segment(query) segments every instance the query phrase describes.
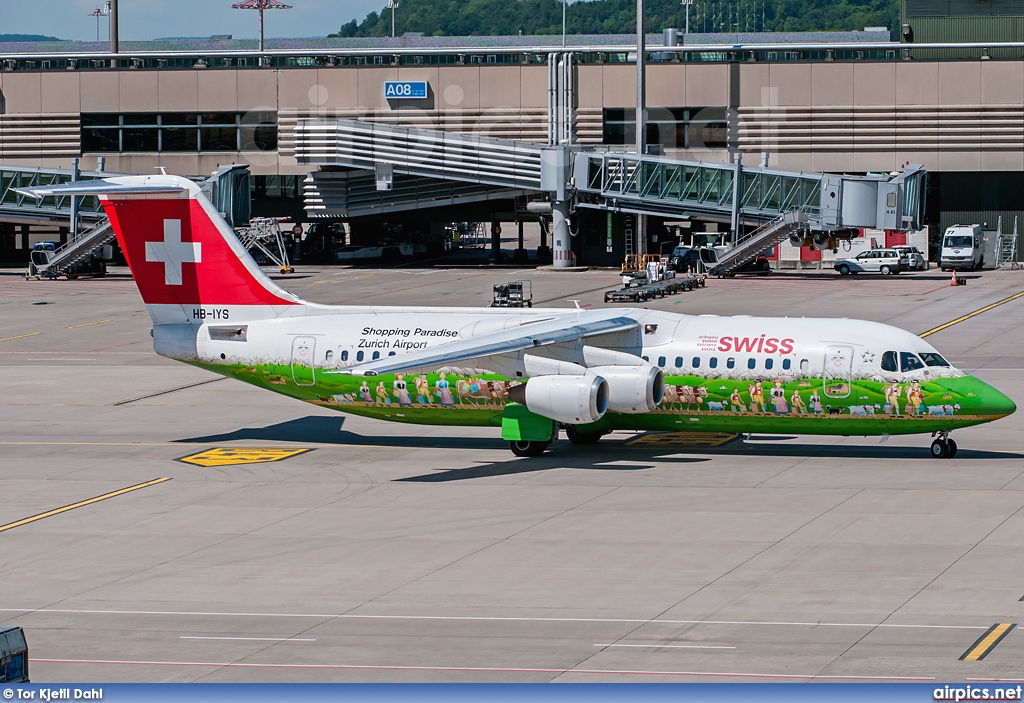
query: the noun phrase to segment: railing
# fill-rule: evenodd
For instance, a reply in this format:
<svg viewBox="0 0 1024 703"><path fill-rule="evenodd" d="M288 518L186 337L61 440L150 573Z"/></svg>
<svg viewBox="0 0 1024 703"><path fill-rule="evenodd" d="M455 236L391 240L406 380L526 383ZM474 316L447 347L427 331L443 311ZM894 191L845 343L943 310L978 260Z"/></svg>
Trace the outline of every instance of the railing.
<svg viewBox="0 0 1024 703"><path fill-rule="evenodd" d="M72 181L72 175L69 170L49 169L36 169L35 168L10 168L0 170L0 208L17 208L27 212L70 215L71 197L66 195L58 196L48 196L38 201L19 192L14 189L54 185ZM84 219L96 221L105 217L103 210L96 196L78 196L78 212ZM82 172L79 180L90 180L111 175L94 172Z"/></svg>
<svg viewBox="0 0 1024 703"><path fill-rule="evenodd" d="M580 46L466 46L462 47L386 46L371 48L320 48L258 50L129 51L116 54L66 51L0 54L0 69L8 71L121 70L235 68L276 68L504 64L542 65L547 63L549 54L573 53L575 63L635 63L635 45L609 43ZM677 46L647 45L645 54L651 63L704 63L834 61L894 61L918 57L954 60L972 60L1003 57L1024 57L1024 42L899 43L866 42L806 43L696 44Z"/></svg>

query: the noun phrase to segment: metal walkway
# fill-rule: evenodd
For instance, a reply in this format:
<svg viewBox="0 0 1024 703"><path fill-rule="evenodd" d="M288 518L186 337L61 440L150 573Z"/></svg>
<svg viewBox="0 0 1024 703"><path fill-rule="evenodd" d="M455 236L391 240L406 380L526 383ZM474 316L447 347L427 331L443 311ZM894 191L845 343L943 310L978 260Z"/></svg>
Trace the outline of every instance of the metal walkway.
<svg viewBox="0 0 1024 703"><path fill-rule="evenodd" d="M394 176L392 190L377 190L374 173L364 171L314 171L304 181L304 209L310 218L357 217L444 206L460 205L491 200L514 198L528 194L527 190L412 176Z"/></svg>
<svg viewBox="0 0 1024 703"><path fill-rule="evenodd" d="M746 216L761 220L773 219L782 213L797 208L816 220L820 210L822 175L780 171L766 168L737 168L732 164L686 161L662 157L612 153L593 154L583 153L576 156L574 175L577 189L581 192L594 194L610 206L643 214L682 216L696 214L719 215L732 214L734 200L739 195L739 210ZM740 184L735 183L738 170L740 174Z"/></svg>
<svg viewBox="0 0 1024 703"><path fill-rule="evenodd" d="M417 177L439 182L473 184L529 191L556 201L575 201L575 206L666 217L709 217L731 221L735 230L740 221L769 222L794 209L806 215L806 229L829 233L859 227L886 229L916 229L920 220L924 170L913 164L898 176L851 176L783 171L775 169L596 150L588 147L561 146L550 147L539 144L339 119L300 119L296 127L295 154L300 163ZM417 192L377 198L379 213L425 206ZM324 203L315 190L307 190L307 211L316 212Z"/></svg>
<svg viewBox="0 0 1024 703"><path fill-rule="evenodd" d="M17 192L16 188L28 188L55 185L72 181L71 170L12 167L0 167L0 222L29 223L55 223L68 227L71 217L71 196L47 196L39 201ZM105 215L97 197L93 196L80 196L77 201L80 220L86 223L94 223L104 219ZM83 171L78 180L92 180L117 174Z"/></svg>

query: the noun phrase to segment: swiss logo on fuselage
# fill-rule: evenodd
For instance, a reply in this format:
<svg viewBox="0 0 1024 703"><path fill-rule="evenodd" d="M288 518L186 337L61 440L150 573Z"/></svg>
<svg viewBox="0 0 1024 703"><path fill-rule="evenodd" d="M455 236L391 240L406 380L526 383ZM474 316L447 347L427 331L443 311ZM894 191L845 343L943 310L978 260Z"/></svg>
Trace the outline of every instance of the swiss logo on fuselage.
<svg viewBox="0 0 1024 703"><path fill-rule="evenodd" d="M724 352L744 352L773 354L777 353L788 354L793 352L795 340L791 338L780 339L776 337L768 337L765 333L759 336L751 337L723 336L718 338L717 351Z"/></svg>

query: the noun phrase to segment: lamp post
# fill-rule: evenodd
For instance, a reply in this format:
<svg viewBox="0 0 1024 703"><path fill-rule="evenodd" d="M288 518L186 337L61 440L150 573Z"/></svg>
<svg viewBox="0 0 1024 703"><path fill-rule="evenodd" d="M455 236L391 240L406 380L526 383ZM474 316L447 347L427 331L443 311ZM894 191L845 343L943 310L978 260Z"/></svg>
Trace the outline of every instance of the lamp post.
<svg viewBox="0 0 1024 703"><path fill-rule="evenodd" d="M259 52L264 51L264 11L276 9L291 9L292 6L284 4L278 0L245 0L242 2L236 3L231 6L236 9L259 10L260 31Z"/></svg>
<svg viewBox="0 0 1024 703"><path fill-rule="evenodd" d="M562 0L562 46L565 47L566 45L566 12L567 0Z"/></svg>
<svg viewBox="0 0 1024 703"><path fill-rule="evenodd" d="M681 0L681 4L685 6L685 34L689 34L689 22L690 6L694 4L694 0Z"/></svg>
<svg viewBox="0 0 1024 703"><path fill-rule="evenodd" d="M387 8L391 9L392 15L392 38L395 38L396 34L396 27L395 12L400 3L396 0L388 0Z"/></svg>

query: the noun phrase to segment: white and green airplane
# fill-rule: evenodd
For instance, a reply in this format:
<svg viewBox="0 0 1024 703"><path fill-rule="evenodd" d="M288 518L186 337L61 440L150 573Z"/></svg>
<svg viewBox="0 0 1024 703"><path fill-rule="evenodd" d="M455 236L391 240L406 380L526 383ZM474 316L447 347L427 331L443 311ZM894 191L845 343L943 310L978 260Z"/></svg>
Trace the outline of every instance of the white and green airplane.
<svg viewBox="0 0 1024 703"><path fill-rule="evenodd" d="M151 316L156 353L302 400L343 412L397 422L498 428L517 456L540 456L563 427L574 444L593 443L612 430L648 430L874 436L922 433L932 434L931 455L940 459L957 454L951 430L996 420L1015 412L1015 403L995 388L955 368L931 345L905 330L874 322L840 319L693 316L643 309L523 309L337 306L312 304L279 287L263 273L195 182L180 177L154 175L23 189L30 196L99 194Z"/></svg>

